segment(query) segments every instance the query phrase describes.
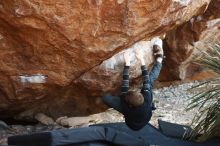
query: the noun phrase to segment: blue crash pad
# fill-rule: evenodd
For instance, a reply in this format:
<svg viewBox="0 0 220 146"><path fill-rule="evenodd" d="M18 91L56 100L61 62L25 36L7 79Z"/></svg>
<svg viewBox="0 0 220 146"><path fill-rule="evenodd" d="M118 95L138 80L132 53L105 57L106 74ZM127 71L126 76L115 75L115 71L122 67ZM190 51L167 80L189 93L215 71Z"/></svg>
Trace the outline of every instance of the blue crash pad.
<svg viewBox="0 0 220 146"><path fill-rule="evenodd" d="M64 146L118 146L116 145L125 146L142 146L146 145L146 146L150 145L163 146L220 146L220 139L213 139L202 143L198 143L181 139L182 138L176 138L168 136L165 132L171 133L169 129L163 128L162 131L149 124L148 124L142 129L138 131L135 131L128 128L125 123L112 123L106 124L93 125L89 127L83 128L69 129L50 131L52 132L41 133L29 135L13 136L8 138L8 145L29 146L57 146L55 145ZM177 132L181 137L181 132L177 130L174 130L176 125L181 130L181 125L164 122L160 122L158 123L163 124L158 127L163 127L170 126L174 133ZM42 138L43 140L45 144L42 144ZM49 139L47 140L44 139Z"/></svg>

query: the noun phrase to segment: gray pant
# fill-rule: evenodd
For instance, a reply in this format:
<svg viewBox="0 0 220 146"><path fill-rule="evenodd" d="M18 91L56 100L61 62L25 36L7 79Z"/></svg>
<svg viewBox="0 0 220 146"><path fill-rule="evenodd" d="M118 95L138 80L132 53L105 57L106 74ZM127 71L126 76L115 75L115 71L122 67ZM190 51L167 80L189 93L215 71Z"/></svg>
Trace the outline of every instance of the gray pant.
<svg viewBox="0 0 220 146"><path fill-rule="evenodd" d="M115 129L99 126L91 126L93 127L84 128L70 129L60 130L56 130L51 132L52 136L52 146L70 145L71 144L75 145L76 144L92 142L103 141L117 145L124 146L148 146L143 139L132 136L124 132L120 131L118 131Z"/></svg>

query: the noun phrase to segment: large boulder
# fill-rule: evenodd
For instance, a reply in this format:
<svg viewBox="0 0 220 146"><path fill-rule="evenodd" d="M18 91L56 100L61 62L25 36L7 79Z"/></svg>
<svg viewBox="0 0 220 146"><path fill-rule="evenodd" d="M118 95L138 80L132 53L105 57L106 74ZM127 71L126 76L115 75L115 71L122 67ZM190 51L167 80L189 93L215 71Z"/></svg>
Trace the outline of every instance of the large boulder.
<svg viewBox="0 0 220 146"><path fill-rule="evenodd" d="M165 54L166 58L164 62L164 67L161 73L160 79L158 80L163 81L184 80L188 78L197 79L201 79L212 76L214 73L205 70L198 65L192 62L194 56L195 56L199 53L198 49L203 50L208 48L214 43L219 42L220 38L220 30L218 27L220 24L220 0L212 0L206 12L202 15L197 16L193 17L190 21L168 32L165 41Z"/></svg>
<svg viewBox="0 0 220 146"><path fill-rule="evenodd" d="M113 92L121 85L118 84L119 76L111 76L119 73L117 71L122 70L122 66L117 70L106 70L105 75L100 69L101 75L97 72L97 76L87 75L87 72L93 72L104 61L140 40L145 39L149 39L157 35L160 35L189 20L193 17L202 14L206 9L211 0L156 0L152 1L146 0L79 0L75 1L69 0L64 1L56 0L4 0L0 2L0 98L0 117L5 118L17 115L20 117L31 117L38 112L43 112L55 117L63 115L81 115L96 112L101 109L100 102L100 98L94 98L101 95L102 90L95 92L89 88L98 88L100 85L103 89L108 89ZM86 77L90 79L94 77L95 82L92 83L83 81ZM102 80L105 76L109 76L108 80ZM115 73L110 75L109 71ZM101 86L104 82L106 86Z"/></svg>

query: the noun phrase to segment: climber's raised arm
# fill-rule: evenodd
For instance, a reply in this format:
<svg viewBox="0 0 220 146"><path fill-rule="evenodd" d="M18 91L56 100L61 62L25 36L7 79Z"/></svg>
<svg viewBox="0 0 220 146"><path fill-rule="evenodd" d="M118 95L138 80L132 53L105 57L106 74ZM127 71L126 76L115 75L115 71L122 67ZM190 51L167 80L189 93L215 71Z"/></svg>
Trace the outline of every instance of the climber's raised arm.
<svg viewBox="0 0 220 146"><path fill-rule="evenodd" d="M136 50L136 55L137 59L141 62L141 66L143 81L143 85L141 91L142 93L146 93L145 92L150 90L149 87L150 89L149 84L150 86L149 76L146 64L145 63L144 57L143 56L143 52L139 49Z"/></svg>
<svg viewBox="0 0 220 146"><path fill-rule="evenodd" d="M150 73L150 79L152 83L158 78L162 65L163 55L162 40L159 38L155 38L151 41L153 41L153 50L155 61L152 69Z"/></svg>
<svg viewBox="0 0 220 146"><path fill-rule="evenodd" d="M128 52L126 52L122 55L124 55L125 67L124 65L123 75L123 79L121 89L121 93L122 95L126 95L128 91L129 87L129 75L130 61L130 53Z"/></svg>

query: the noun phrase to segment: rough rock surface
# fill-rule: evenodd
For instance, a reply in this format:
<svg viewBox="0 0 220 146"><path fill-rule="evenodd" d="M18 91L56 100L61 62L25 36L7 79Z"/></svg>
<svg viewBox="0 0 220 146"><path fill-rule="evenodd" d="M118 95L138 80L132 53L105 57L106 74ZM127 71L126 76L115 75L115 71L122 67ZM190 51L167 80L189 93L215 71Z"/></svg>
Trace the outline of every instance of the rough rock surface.
<svg viewBox="0 0 220 146"><path fill-rule="evenodd" d="M167 33L165 41L166 46L165 49L165 54L166 58L164 63L164 67L161 73L160 80L164 81L183 80L189 77L191 77L204 70L199 66L191 62L194 55L198 54L197 48L204 50L204 49L209 47L209 45L220 40L220 30L217 28L220 24L220 0L212 0L208 8L204 14L197 16L193 17L190 21Z"/></svg>
<svg viewBox="0 0 220 146"><path fill-rule="evenodd" d="M80 115L93 112L97 112L100 108L94 101L95 98L89 98L88 90L82 90L81 84L78 81L82 75L100 64L105 60L129 46L135 42L144 38L148 39L161 34L187 21L192 17L203 13L211 0L156 0L152 1L144 0L80 0L76 1L68 0L64 1L56 0L4 0L0 2L0 97L0 117L9 117L21 113L18 117L27 117L32 118L35 112L44 112L55 117L62 115ZM118 83L113 85L117 87Z"/></svg>

